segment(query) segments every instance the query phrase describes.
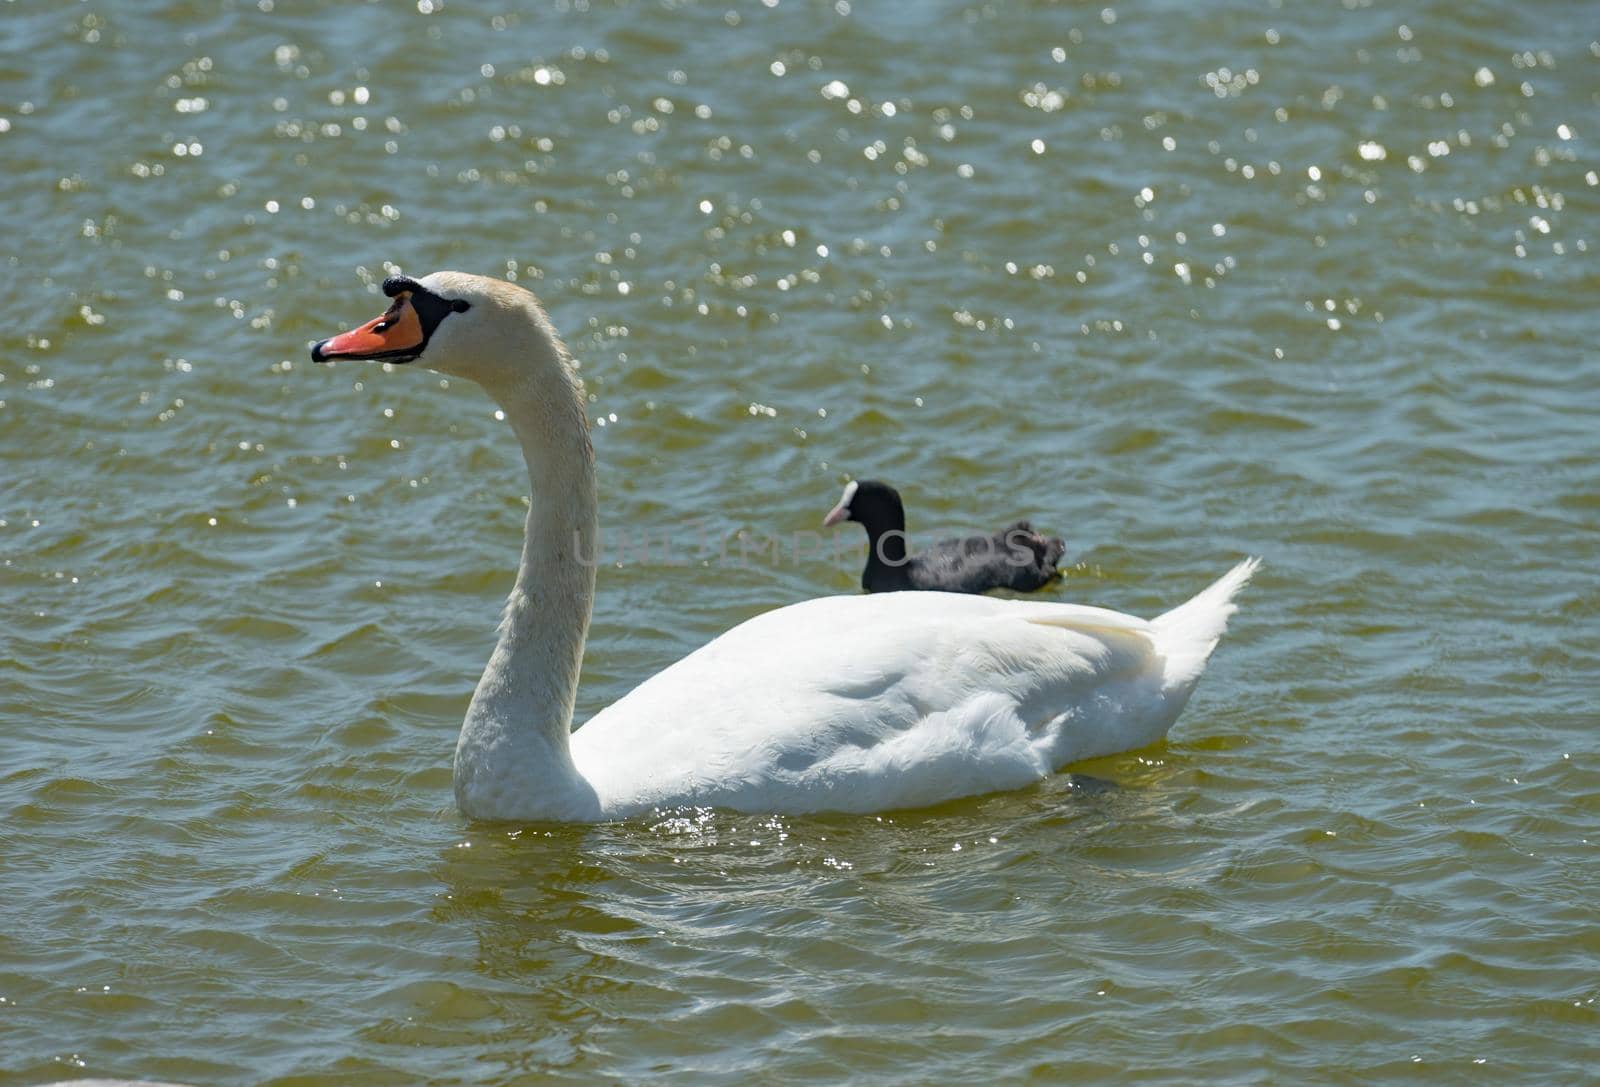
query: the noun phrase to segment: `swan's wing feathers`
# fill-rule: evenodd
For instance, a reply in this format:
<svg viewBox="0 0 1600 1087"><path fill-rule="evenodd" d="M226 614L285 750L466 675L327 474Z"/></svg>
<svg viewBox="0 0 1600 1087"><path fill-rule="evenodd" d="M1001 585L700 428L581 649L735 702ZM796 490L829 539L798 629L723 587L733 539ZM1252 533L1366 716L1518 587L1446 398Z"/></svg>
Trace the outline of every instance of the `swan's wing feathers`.
<svg viewBox="0 0 1600 1087"><path fill-rule="evenodd" d="M1151 623L1147 620L1107 609L1087 605L1065 604L1042 605L1030 610L1025 617L1026 621L1034 624L1072 629L1093 630L1097 629L1136 632L1148 637L1152 631Z"/></svg>
<svg viewBox="0 0 1600 1087"><path fill-rule="evenodd" d="M938 593L899 593L809 601L753 618L649 680L573 734L573 754L602 797L648 809L654 796L750 810L882 810L1026 784L1073 758L1122 749L1128 711L1143 719L1161 667L1142 621L1100 609Z"/></svg>

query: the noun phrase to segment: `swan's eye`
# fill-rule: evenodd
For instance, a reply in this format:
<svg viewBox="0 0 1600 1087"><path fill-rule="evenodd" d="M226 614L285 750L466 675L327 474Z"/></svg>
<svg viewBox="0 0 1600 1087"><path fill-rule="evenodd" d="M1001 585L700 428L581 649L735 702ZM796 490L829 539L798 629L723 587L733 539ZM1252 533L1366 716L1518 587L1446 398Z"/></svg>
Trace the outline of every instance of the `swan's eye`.
<svg viewBox="0 0 1600 1087"><path fill-rule="evenodd" d="M408 295L402 294L396 298L389 308L379 321L373 325L372 330L373 334L380 334L394 327L404 311Z"/></svg>

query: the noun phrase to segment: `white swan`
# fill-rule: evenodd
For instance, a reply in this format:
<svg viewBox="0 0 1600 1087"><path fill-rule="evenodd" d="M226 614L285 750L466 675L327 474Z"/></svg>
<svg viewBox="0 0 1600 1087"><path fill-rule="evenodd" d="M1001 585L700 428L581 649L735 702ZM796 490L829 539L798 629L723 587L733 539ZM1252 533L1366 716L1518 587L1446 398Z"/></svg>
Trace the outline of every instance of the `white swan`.
<svg viewBox="0 0 1600 1087"><path fill-rule="evenodd" d="M595 582L596 507L594 470L582 389L564 345L532 293L507 282L442 271L418 280L395 276L384 283L390 310L361 328L315 344L312 358L412 361L478 382L499 403L522 447L530 474L531 500L521 561L492 653L461 727L453 769L457 804L472 819L598 821L669 806L701 805L762 812L877 811L1023 786L1070 762L1145 746L1164 736L1183 707L1258 561L1249 558L1184 605L1150 621L1094 607L928 592L821 598L773 610L741 624L639 686L574 732L569 731Z"/></svg>

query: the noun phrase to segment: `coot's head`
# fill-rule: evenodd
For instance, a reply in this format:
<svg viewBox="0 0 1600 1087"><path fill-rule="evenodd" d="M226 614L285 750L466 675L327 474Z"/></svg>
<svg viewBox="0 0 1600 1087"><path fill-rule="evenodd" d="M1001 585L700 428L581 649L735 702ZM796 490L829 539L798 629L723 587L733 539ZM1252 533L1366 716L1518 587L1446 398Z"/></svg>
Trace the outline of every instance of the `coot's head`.
<svg viewBox="0 0 1600 1087"><path fill-rule="evenodd" d="M827 527L848 519L862 524L870 531L904 530L904 514L900 494L892 487L877 480L857 480L847 483L839 502L825 517L823 524Z"/></svg>

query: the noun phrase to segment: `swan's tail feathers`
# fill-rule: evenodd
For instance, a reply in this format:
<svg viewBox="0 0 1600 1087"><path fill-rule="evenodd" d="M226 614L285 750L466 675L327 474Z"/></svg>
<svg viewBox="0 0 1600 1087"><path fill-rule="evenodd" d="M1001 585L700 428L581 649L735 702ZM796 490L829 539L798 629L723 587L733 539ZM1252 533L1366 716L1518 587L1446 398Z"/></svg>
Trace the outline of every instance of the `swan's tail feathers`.
<svg viewBox="0 0 1600 1087"><path fill-rule="evenodd" d="M1228 619L1238 608L1232 599L1247 583L1260 565L1260 558L1251 557L1241 562L1211 585L1186 602L1153 620L1157 646L1165 658L1164 685L1168 691L1181 690L1186 694L1196 681L1225 629Z"/></svg>

